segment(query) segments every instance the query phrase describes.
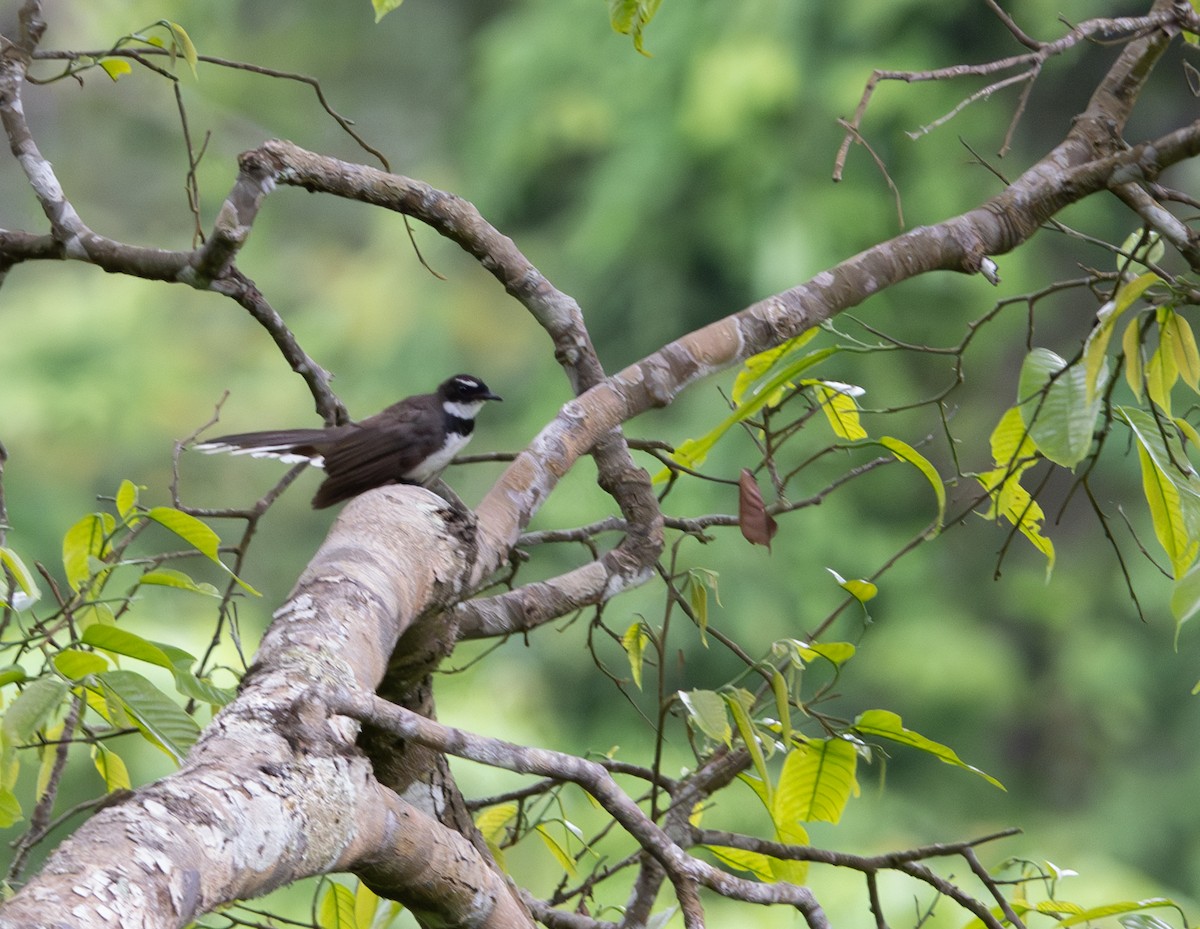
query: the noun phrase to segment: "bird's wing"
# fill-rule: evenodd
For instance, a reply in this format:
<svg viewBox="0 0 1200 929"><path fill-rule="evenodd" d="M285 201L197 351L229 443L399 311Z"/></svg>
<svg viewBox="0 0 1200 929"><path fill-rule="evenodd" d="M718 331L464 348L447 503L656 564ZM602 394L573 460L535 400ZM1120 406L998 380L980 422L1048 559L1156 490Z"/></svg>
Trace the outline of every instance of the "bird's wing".
<svg viewBox="0 0 1200 929"><path fill-rule="evenodd" d="M425 398L410 398L349 428L346 434L324 452L324 462L327 477L313 501L315 507L320 508L347 499L374 487L397 482L408 471L420 462L433 439L433 431L443 425L438 417L427 418L428 414L415 400Z"/></svg>

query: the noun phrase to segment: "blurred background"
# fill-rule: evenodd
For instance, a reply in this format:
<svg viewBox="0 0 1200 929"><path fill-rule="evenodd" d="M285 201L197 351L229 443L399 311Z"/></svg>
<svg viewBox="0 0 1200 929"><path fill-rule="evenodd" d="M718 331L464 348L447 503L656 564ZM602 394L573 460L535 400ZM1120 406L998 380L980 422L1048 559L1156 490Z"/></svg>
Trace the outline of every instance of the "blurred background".
<svg viewBox="0 0 1200 929"><path fill-rule="evenodd" d="M647 58L611 30L601 0L411 0L376 26L369 4L100 0L48 3L45 48L98 51L163 17L182 24L201 53L308 75L396 170L468 198L560 288L580 300L605 367L613 372L681 334L790 286L901 230L892 192L864 149L852 150L842 184L830 180L842 131L873 68L930 69L1022 52L978 1L666 3L646 34ZM1199 706L1189 692L1200 674L1195 630L1174 641L1167 580L1139 554L1118 507L1154 552L1136 464L1116 435L1096 476L1099 500L1118 529L1145 615L1140 619L1097 521L1079 495L1046 526L1059 551L1052 579L1029 544L974 516L886 573L869 615L847 610L831 633L860 647L838 684L837 717L883 706L1005 783L1008 792L903 748L860 772L862 791L838 826L813 827L813 843L864 854L967 838L1017 824L1024 834L983 849L988 865L1013 855L1077 870L1060 895L1086 904L1163 894L1188 903L1200 876L1200 809L1190 802L1200 775ZM127 280L68 262L17 266L0 289L0 440L7 446L8 545L57 571L63 531L128 477L151 504L168 503L173 443L206 423L227 390L218 432L317 424L311 398L259 327L228 300L176 286ZM286 188L269 197L239 261L312 356L337 376L335 388L357 419L460 370L480 374L505 400L481 417L472 451L520 449L570 396L545 336L484 270L425 228L415 235L438 280L418 262L399 216ZM781 636L802 637L841 601L827 567L846 577L869 576L933 518L933 493L915 469L884 468L784 521L771 552L750 548L735 532L680 548L679 565L719 571L720 600L709 620L760 656ZM138 68L114 84L102 73L26 89L25 109L35 137L83 219L98 233L137 244L186 249L193 242L178 112L168 83ZM1092 46L1048 64L1006 158L995 158L1017 99L1012 89L968 108L946 126L915 141L907 135L943 115L983 82L881 86L862 127L902 194L905 228L945 219L1001 189L966 146L1012 177L1059 139L1118 50ZM533 744L647 762L654 737L641 715L652 695L625 697L593 667L586 618L545 629L475 664L469 647L438 684L444 722ZM320 108L308 85L205 65L195 78L177 65L193 140L208 142L198 174L206 230L236 174L236 154L277 136L346 160L374 163ZM855 316L907 343L952 346L997 302L1113 262L1102 248L1046 231L1029 248L1000 258L1001 286L949 274L908 282L856 309ZM1028 330L1024 304L998 316L967 353L966 383L949 400L961 469L989 468L987 435L1014 398ZM329 527L330 515L307 507L319 477L305 474L265 520L246 577L264 596L240 605L242 637L250 648ZM953 381L950 357L901 352L836 357L819 375L864 386L863 408L891 408L929 397ZM273 462L182 455L181 497L192 506L249 504L282 473ZM675 443L704 433L722 417L732 372L629 426L630 434ZM722 686L741 669L680 619L673 628L666 690ZM141 609L139 632L200 652L211 633L211 604L166 595ZM1072 356L1090 327L1098 301L1073 290L1037 305L1032 342ZM1177 49L1160 67L1126 136L1134 140L1178 124L1190 106ZM1069 20L1141 9L1118 3L1013 1L1004 5L1029 34L1052 40ZM584 462L532 527L579 525L611 511ZM919 444L946 476L955 464L932 409L864 420L869 430ZM859 877L814 868L810 882L837 925L866 924L865 888ZM14 162L0 159L0 227L42 232L46 223ZM1060 217L1086 234L1118 243L1136 227L1114 204L1097 197ZM736 489L692 482L667 498L674 515L734 511ZM608 605L604 619L614 629L663 619L662 592L640 591ZM732 434L703 469L724 478L755 462L749 441ZM792 927L799 919L783 911L714 909L713 923ZM931 902L923 887L887 880L895 926ZM447 477L469 503L477 501L502 465L453 469ZM466 792L487 796L520 781L464 764L457 767ZM513 867L544 871L547 892L559 870L544 848L527 843L512 854ZM756 801L732 791L712 825L747 825ZM167 773L165 758L127 746L138 780ZM71 789L94 797L100 784L83 753ZM527 574L549 574L585 557L564 547ZM793 457L830 443L827 427L815 420ZM812 494L852 461L841 456L800 490ZM604 644L600 656L618 674L628 674L619 650ZM691 757L677 723L671 748L678 767ZM1195 165L1165 179L1195 191ZM1057 477L1050 499L1064 499L1070 482ZM302 890L277 903L304 911ZM967 922L947 907L937 926ZM838 329L871 340L851 319Z"/></svg>

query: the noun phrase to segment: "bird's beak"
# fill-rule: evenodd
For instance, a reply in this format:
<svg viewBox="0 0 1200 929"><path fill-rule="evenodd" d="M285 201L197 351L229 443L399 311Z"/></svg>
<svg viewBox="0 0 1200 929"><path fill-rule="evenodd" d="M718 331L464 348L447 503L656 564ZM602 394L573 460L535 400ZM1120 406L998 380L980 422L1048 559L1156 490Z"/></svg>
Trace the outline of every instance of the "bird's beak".
<svg viewBox="0 0 1200 929"><path fill-rule="evenodd" d="M485 400L489 400L502 401L502 397L489 391L483 398Z"/></svg>

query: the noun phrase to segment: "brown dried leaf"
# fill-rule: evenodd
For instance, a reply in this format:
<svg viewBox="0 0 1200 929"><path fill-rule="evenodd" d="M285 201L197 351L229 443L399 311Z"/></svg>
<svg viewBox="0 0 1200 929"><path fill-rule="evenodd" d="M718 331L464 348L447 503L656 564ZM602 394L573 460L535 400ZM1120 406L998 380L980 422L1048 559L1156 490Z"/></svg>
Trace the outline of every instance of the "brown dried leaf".
<svg viewBox="0 0 1200 929"><path fill-rule="evenodd" d="M745 539L752 544L763 545L770 549L771 541L777 531L777 523L767 511L760 491L753 474L747 469L742 469L739 481L739 526Z"/></svg>

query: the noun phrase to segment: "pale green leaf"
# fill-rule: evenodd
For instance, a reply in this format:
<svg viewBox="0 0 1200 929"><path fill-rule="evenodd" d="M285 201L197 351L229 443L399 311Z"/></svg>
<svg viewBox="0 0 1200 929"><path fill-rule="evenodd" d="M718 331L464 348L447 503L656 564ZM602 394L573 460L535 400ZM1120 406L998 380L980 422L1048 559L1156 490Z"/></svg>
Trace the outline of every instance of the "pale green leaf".
<svg viewBox="0 0 1200 929"><path fill-rule="evenodd" d="M98 673L105 670L109 667L109 662L102 656L94 652L68 648L61 651L54 656L52 661L56 670L65 677L76 682L90 674Z"/></svg>
<svg viewBox="0 0 1200 929"><path fill-rule="evenodd" d="M1139 409L1121 408L1116 412L1132 429L1138 444L1144 492L1155 530L1156 537L1171 561L1174 577L1180 578L1195 560L1200 549L1200 479L1187 457L1182 443L1173 432L1164 435L1153 417Z"/></svg>
<svg viewBox="0 0 1200 929"><path fill-rule="evenodd" d="M748 872L760 880L769 883L775 880L772 866L774 859L757 852L724 846L706 845L704 847L722 863L737 870Z"/></svg>
<svg viewBox="0 0 1200 929"><path fill-rule="evenodd" d="M656 14L662 0L610 0L610 20L613 29L622 34L631 36L636 50L643 55L647 55L644 45L644 30Z"/></svg>
<svg viewBox="0 0 1200 929"><path fill-rule="evenodd" d="M1043 455L1063 467L1072 468L1086 457L1091 448L1100 407L1101 397L1088 398L1087 375L1083 367L1076 365L1068 367L1064 359L1048 349L1035 348L1026 357L1020 373L1018 397L1021 416L1031 438Z"/></svg>
<svg viewBox="0 0 1200 929"><path fill-rule="evenodd" d="M206 524L197 518L172 507L158 506L148 511L147 516L185 540L199 552L225 570L229 570L219 558L220 537ZM231 574L235 582L252 595L259 596L258 592L235 575Z"/></svg>
<svg viewBox="0 0 1200 929"><path fill-rule="evenodd" d="M699 439L689 439L680 444L672 456L673 460L686 467L696 469L702 464L717 441L730 429L772 403L779 390L794 381L801 372L817 364L841 350L837 345L816 351L790 362L754 391L753 395L729 414L711 431ZM661 482L669 476L671 470L665 469L654 476L655 482Z"/></svg>
<svg viewBox="0 0 1200 929"><path fill-rule="evenodd" d="M539 823L535 828L537 833L565 873L573 876L576 872L576 866L572 857L550 832L547 826Z"/></svg>
<svg viewBox="0 0 1200 929"><path fill-rule="evenodd" d="M1175 365L1181 378L1194 391L1200 390L1200 349L1198 349L1193 330L1187 320L1180 313L1170 310L1162 326L1163 333L1169 333L1168 341L1174 353Z"/></svg>
<svg viewBox="0 0 1200 929"><path fill-rule="evenodd" d="M771 804L771 791L769 775L766 768L766 762L756 728L749 715L748 708L753 705L754 700L753 695L740 688L721 694L732 715L740 736L748 751L756 772L766 788L766 802L769 810Z"/></svg>
<svg viewBox="0 0 1200 929"><path fill-rule="evenodd" d="M991 497L991 504L987 512L980 514L985 518L994 520L1002 517L1017 528L1047 559L1046 575L1048 580L1054 568L1056 557L1053 542L1042 534L1044 511L1040 505L1018 481L1023 467L1014 470L1005 466L977 475L977 479Z"/></svg>
<svg viewBox="0 0 1200 929"><path fill-rule="evenodd" d="M111 792L120 789L132 789L132 783L125 764L118 754L98 743L92 746L91 755L94 765L104 780L107 790Z"/></svg>
<svg viewBox="0 0 1200 929"><path fill-rule="evenodd" d="M80 641L84 644L110 652L142 660L169 669L174 666L162 648L137 634L119 626L93 625L82 632Z"/></svg>
<svg viewBox="0 0 1200 929"><path fill-rule="evenodd" d="M138 502L139 488L129 480L122 480L115 497L115 504L119 516L128 523L131 517L136 515L136 507Z"/></svg>
<svg viewBox="0 0 1200 929"><path fill-rule="evenodd" d="M874 598L879 593L876 585L864 579L857 579L847 580L832 568L827 567L826 569L841 587L853 596L860 602L864 603Z"/></svg>
<svg viewBox="0 0 1200 929"><path fill-rule="evenodd" d="M1086 924L1107 917L1159 908L1179 909L1179 904L1172 899L1160 897L1154 897L1135 901L1125 901L1112 903L1097 907L1088 909L1059 922L1057 926L1064 927Z"/></svg>
<svg viewBox="0 0 1200 929"><path fill-rule="evenodd" d="M39 760L38 772L35 782L34 796L38 801L42 800L46 793L56 764L57 756L57 745L45 744L38 750ZM61 722L44 729L44 737L48 743L57 742L61 739L65 726Z"/></svg>
<svg viewBox="0 0 1200 929"><path fill-rule="evenodd" d="M790 695L785 677L778 669L772 669L771 685L776 704L776 710L779 715L780 727L780 740L785 747L790 746L792 737Z"/></svg>
<svg viewBox="0 0 1200 929"><path fill-rule="evenodd" d="M735 406L741 405L747 392L755 381L762 377L778 363L810 341L820 332L819 328L813 327L778 346L755 355L745 361L742 369L735 379L731 392L731 398Z"/></svg>
<svg viewBox="0 0 1200 929"><path fill-rule="evenodd" d="M1140 400L1143 394L1145 373L1141 349L1141 341L1140 322L1136 317L1127 326L1122 338L1122 349L1125 361L1125 374L1126 380L1136 398Z"/></svg>
<svg viewBox="0 0 1200 929"><path fill-rule="evenodd" d="M856 401L851 393L830 385L827 381L815 385L816 394L822 410L835 434L840 438L852 441L856 441L867 437L868 433L862 426Z"/></svg>
<svg viewBox="0 0 1200 929"><path fill-rule="evenodd" d="M509 802L488 807L477 814L475 818L475 825L489 846L498 845L506 837L508 826L517 816L519 808L515 802Z"/></svg>
<svg viewBox="0 0 1200 929"><path fill-rule="evenodd" d="M27 673L23 667L19 665L9 665L5 666L0 666L0 687L12 683L19 683L28 679Z"/></svg>
<svg viewBox="0 0 1200 929"><path fill-rule="evenodd" d="M198 62L198 53L190 37L184 28L177 23L168 21L165 24L170 31L173 41L173 50L181 54L192 72L194 78L198 78L197 66Z"/></svg>
<svg viewBox="0 0 1200 929"><path fill-rule="evenodd" d="M786 758L776 791L773 818L777 826L781 823L824 821L837 824L851 795L858 792L856 777L857 753L854 745L845 739L833 738L808 742L793 749Z"/></svg>
<svg viewBox="0 0 1200 929"><path fill-rule="evenodd" d="M28 568L17 553L0 544L0 577L6 569L25 595L25 606L31 606L42 594ZM0 593L5 592L5 588L0 588Z"/></svg>
<svg viewBox="0 0 1200 929"><path fill-rule="evenodd" d="M642 621L636 621L629 626L623 636L621 641L629 662L633 680L638 689L642 689L642 674L646 647L651 641Z"/></svg>
<svg viewBox="0 0 1200 929"><path fill-rule="evenodd" d="M946 495L944 483L934 466L914 448L901 440L888 436L879 438L879 443L889 450L895 457L916 467L926 478L933 489L937 502L937 517L933 528L930 532L930 536L938 534L943 526L946 506Z"/></svg>
<svg viewBox="0 0 1200 929"><path fill-rule="evenodd" d="M18 800L10 789L3 787L0 791L0 829L6 829L23 819L22 809Z"/></svg>
<svg viewBox="0 0 1200 929"><path fill-rule="evenodd" d="M360 929L370 929L373 925L381 903L381 898L368 886L359 880L354 892L354 925Z"/></svg>
<svg viewBox="0 0 1200 929"><path fill-rule="evenodd" d="M106 57L98 59L96 63L102 68L112 81L116 82L121 77L132 72L132 68L130 64L126 59L119 57Z"/></svg>
<svg viewBox="0 0 1200 929"><path fill-rule="evenodd" d="M679 697L694 724L713 741L731 745L732 734L725 702L717 692L710 690L678 691Z"/></svg>
<svg viewBox="0 0 1200 929"><path fill-rule="evenodd" d="M147 572L139 578L139 583L143 585L164 586L171 587L212 597L221 597L220 591L212 585L207 583L198 583L185 573L174 569L160 568Z"/></svg>
<svg viewBox="0 0 1200 929"><path fill-rule="evenodd" d="M372 0L372 4L375 12L375 22L377 23L386 15L397 8L402 4L403 0Z"/></svg>
<svg viewBox="0 0 1200 929"><path fill-rule="evenodd" d="M115 519L108 513L92 513L83 517L66 532L63 539L63 564L67 580L73 590L78 591L93 574L93 559L103 560L110 552L109 540L116 527ZM101 572L102 577L108 572Z"/></svg>
<svg viewBox="0 0 1200 929"><path fill-rule="evenodd" d="M810 643L795 639L787 638L775 641L771 650L778 655L787 655L794 666L801 668L817 659L823 659L839 667L855 655L856 649L853 644L844 642L832 642Z"/></svg>
<svg viewBox="0 0 1200 929"><path fill-rule="evenodd" d="M67 696L69 688L66 682L57 677L41 677L29 682L6 710L0 728L6 741L11 745L18 745L29 741L36 732L44 727Z"/></svg>
<svg viewBox="0 0 1200 929"><path fill-rule="evenodd" d="M318 913L318 925L323 929L358 929L355 919L355 894L346 887L335 882L329 882L322 897Z"/></svg>
<svg viewBox="0 0 1200 929"><path fill-rule="evenodd" d="M1178 377L1178 372L1173 351L1166 341L1160 338L1160 343L1151 356L1145 368L1145 382L1149 399L1160 408L1168 418L1172 416L1171 407L1171 392Z"/></svg>
<svg viewBox="0 0 1200 929"><path fill-rule="evenodd" d="M803 885L807 880L810 862L802 860L771 857L770 861L773 878L777 881L785 881L797 885ZM782 844L797 846L806 846L809 842L808 832L801 823L795 820L783 821L775 819L775 839Z"/></svg>
<svg viewBox="0 0 1200 929"><path fill-rule="evenodd" d="M981 770L962 761L953 750L903 726L901 717L893 712L880 709L872 709L864 712L858 716L852 725L852 730L866 738L883 738L918 749L932 755L944 763L962 768L979 776L1000 789L1005 789L999 781Z"/></svg>

